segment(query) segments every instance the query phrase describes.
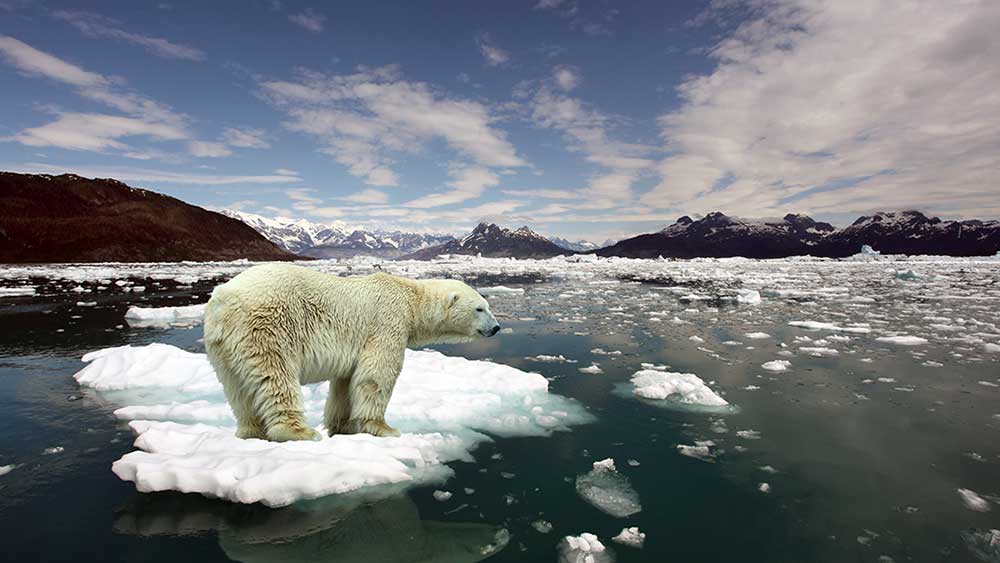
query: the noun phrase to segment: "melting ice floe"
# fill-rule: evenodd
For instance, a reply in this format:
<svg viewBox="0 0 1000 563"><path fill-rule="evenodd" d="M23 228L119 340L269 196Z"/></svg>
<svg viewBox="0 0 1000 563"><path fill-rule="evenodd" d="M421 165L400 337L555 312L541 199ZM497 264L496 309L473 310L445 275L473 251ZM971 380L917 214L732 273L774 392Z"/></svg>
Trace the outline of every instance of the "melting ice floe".
<svg viewBox="0 0 1000 563"><path fill-rule="evenodd" d="M700 378L696 374L670 372L650 369L637 371L632 375L631 382L633 387L632 392L635 396L648 400L669 403L673 406L684 405L694 407L707 407L709 411L721 408L728 411L729 403L715 392Z"/></svg>
<svg viewBox="0 0 1000 563"><path fill-rule="evenodd" d="M559 543L560 563L610 563L614 560L610 553L597 536L591 533L583 533L579 536L567 536Z"/></svg>
<svg viewBox="0 0 1000 563"><path fill-rule="evenodd" d="M617 471L613 460L609 458L594 463L591 471L576 478L576 489L582 498L603 512L619 518L628 516L637 513L642 510L638 494L632 487L628 479Z"/></svg>
<svg viewBox="0 0 1000 563"><path fill-rule="evenodd" d="M791 362L786 360L773 360L764 363L761 366L763 369L774 372L783 372L788 370L791 366Z"/></svg>
<svg viewBox="0 0 1000 563"><path fill-rule="evenodd" d="M580 404L549 392L545 377L496 363L447 356L433 351L409 351L386 415L388 422L404 433L399 438L378 438L368 435L336 436L316 442L275 443L262 440L241 440L233 436L235 421L205 354L190 353L162 343L141 347L127 346L96 351L83 357L89 364L74 376L80 384L95 389L111 401L125 406L115 411L116 416L130 421L139 450L127 454L113 464L112 469L121 479L134 482L140 492L172 490L198 493L237 502L282 506L296 501L383 485L415 485L442 481L453 473L444 463L473 460L471 450L488 438L482 431L501 436L542 436L593 420ZM321 420L328 383L302 387L307 420L317 426Z"/></svg>
<svg viewBox="0 0 1000 563"><path fill-rule="evenodd" d="M647 534L640 531L638 527L628 527L622 529L620 533L612 538L613 541L633 547L640 548L642 547Z"/></svg>
<svg viewBox="0 0 1000 563"><path fill-rule="evenodd" d="M126 311L125 318L131 327L167 327L173 324L196 324L202 322L207 304L198 304L186 306L153 308L145 308L133 306Z"/></svg>

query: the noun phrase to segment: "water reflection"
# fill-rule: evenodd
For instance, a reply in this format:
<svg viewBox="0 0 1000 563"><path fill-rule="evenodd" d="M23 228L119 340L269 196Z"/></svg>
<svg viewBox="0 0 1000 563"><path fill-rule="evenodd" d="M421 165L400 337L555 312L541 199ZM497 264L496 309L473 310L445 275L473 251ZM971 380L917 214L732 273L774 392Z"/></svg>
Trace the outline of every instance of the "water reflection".
<svg viewBox="0 0 1000 563"><path fill-rule="evenodd" d="M258 505L239 505L190 495L168 494L134 495L115 517L114 529L117 533L142 536L177 535L198 535L217 531L220 546L231 560L246 562L300 562L335 561L339 563L420 562L460 563L481 561L501 551L510 539L505 528L484 523L458 523L421 520L416 504L403 494L372 501L340 497L332 497L272 510Z"/></svg>

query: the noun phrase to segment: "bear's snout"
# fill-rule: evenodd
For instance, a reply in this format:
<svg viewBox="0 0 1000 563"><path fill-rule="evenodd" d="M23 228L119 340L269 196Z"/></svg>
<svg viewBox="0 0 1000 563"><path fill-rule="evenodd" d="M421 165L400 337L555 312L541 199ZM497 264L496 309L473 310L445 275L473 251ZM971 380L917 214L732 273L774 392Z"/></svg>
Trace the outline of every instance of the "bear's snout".
<svg viewBox="0 0 1000 563"><path fill-rule="evenodd" d="M499 324L495 324L491 329L490 332L490 336L492 336L496 334L500 331L500 327Z"/></svg>

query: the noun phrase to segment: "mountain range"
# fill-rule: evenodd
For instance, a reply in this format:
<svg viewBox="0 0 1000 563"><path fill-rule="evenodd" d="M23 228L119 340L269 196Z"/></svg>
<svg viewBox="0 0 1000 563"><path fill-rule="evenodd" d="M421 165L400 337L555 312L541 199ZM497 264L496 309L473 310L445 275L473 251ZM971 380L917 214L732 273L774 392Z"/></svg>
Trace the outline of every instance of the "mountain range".
<svg viewBox="0 0 1000 563"><path fill-rule="evenodd" d="M204 261L246 259L258 261L269 260L292 260L298 257L274 245L244 223L156 192L134 188L114 179L90 179L71 174L55 175L0 172L0 262L14 263L37 262L100 262Z"/></svg>
<svg viewBox="0 0 1000 563"><path fill-rule="evenodd" d="M719 212L711 213L696 221L686 215L659 232L635 236L594 252L600 256L617 256L638 258L673 257L677 258L720 257L775 258L800 255L838 258L857 254L865 244L887 254L974 256L994 254L1000 250L1000 222L975 220L959 221L944 221L913 210L898 212L879 212L859 218L849 226L838 229L828 223L818 222L805 215L789 214L777 221L750 221L733 218Z"/></svg>
<svg viewBox="0 0 1000 563"><path fill-rule="evenodd" d="M343 258L359 255L367 255L385 258L395 258L450 241L455 238L450 235L378 230L367 230L315 223L302 219L267 218L259 215L224 208L220 213L244 222L276 245L290 252L311 258Z"/></svg>
<svg viewBox="0 0 1000 563"><path fill-rule="evenodd" d="M428 260L440 255L480 255L486 257L547 258L559 255L573 254L574 252L553 243L552 241L524 226L515 230L505 228L492 223L482 222L471 233L460 239L455 239L443 244L421 250L402 257L403 259Z"/></svg>

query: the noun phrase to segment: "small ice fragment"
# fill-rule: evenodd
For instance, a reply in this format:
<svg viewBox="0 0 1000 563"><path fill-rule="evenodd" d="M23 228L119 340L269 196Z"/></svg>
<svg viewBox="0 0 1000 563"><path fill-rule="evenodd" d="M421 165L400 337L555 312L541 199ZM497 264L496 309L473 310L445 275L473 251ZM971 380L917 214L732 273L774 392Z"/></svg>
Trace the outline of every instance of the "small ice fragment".
<svg viewBox="0 0 1000 563"><path fill-rule="evenodd" d="M716 407L727 406L728 402L716 393L700 378L694 374L686 373L666 372L654 370L642 370L634 373L631 379L634 394L639 397L652 400L670 400L685 404Z"/></svg>
<svg viewBox="0 0 1000 563"><path fill-rule="evenodd" d="M767 494L771 492L771 487L769 483L763 482L758 485L758 490L763 493Z"/></svg>
<svg viewBox="0 0 1000 563"><path fill-rule="evenodd" d="M587 367L579 368L580 372L588 374L599 374L604 373L600 366L596 363L591 363L593 364Z"/></svg>
<svg viewBox="0 0 1000 563"><path fill-rule="evenodd" d="M627 465L635 467L640 465L640 462L634 459L628 459L627 461Z"/></svg>
<svg viewBox="0 0 1000 563"><path fill-rule="evenodd" d="M791 366L791 362L787 360L773 360L764 363L761 366L763 369L774 372L783 372L788 370Z"/></svg>
<svg viewBox="0 0 1000 563"><path fill-rule="evenodd" d="M613 460L609 458L594 463L591 471L576 478L576 489L582 498L603 512L619 518L624 517L640 512L641 506L638 494L632 487L628 479L617 472Z"/></svg>
<svg viewBox="0 0 1000 563"><path fill-rule="evenodd" d="M550 355L540 354L535 356L529 356L524 358L527 360L545 363L577 363L577 360L566 359L563 355Z"/></svg>
<svg viewBox="0 0 1000 563"><path fill-rule="evenodd" d="M884 343L894 344L904 346L913 346L925 344L929 341L928 340L920 337L908 335L900 335L896 336L876 337L876 341Z"/></svg>
<svg viewBox="0 0 1000 563"><path fill-rule="evenodd" d="M0 466L0 476L6 475L7 474L11 472L15 467L15 465L11 464L7 464L9 465Z"/></svg>
<svg viewBox="0 0 1000 563"><path fill-rule="evenodd" d="M559 543L560 563L611 563L613 559L596 535L589 533L584 533L579 536L567 536Z"/></svg>
<svg viewBox="0 0 1000 563"><path fill-rule="evenodd" d="M689 340L698 343L704 343L704 339L696 335L689 336Z"/></svg>
<svg viewBox="0 0 1000 563"><path fill-rule="evenodd" d="M750 332L744 334L744 337L750 339L766 339L772 337L768 333L762 332Z"/></svg>
<svg viewBox="0 0 1000 563"><path fill-rule="evenodd" d="M708 462L714 462L714 455L710 448L712 444L709 442L703 442L693 446L680 444L676 446L679 454Z"/></svg>
<svg viewBox="0 0 1000 563"><path fill-rule="evenodd" d="M53 447L48 447L43 450L42 455L50 455L62 453L64 450L64 446L55 446Z"/></svg>
<svg viewBox="0 0 1000 563"><path fill-rule="evenodd" d="M979 512L985 512L990 511L989 503L977 493L969 489L959 488L957 491L962 501L968 509Z"/></svg>
<svg viewBox="0 0 1000 563"><path fill-rule="evenodd" d="M752 430L740 430L736 432L737 436L744 439L757 440L761 438L761 435L759 431L750 429Z"/></svg>
<svg viewBox="0 0 1000 563"><path fill-rule="evenodd" d="M549 522L543 519L538 520L534 521L530 525L537 531L543 534L547 534L551 532L554 526Z"/></svg>
<svg viewBox="0 0 1000 563"><path fill-rule="evenodd" d="M495 286L493 287L489 287L479 288L478 291L481 295L488 296L511 295L517 295L525 293L523 288L511 288L503 286Z"/></svg>
<svg viewBox="0 0 1000 563"><path fill-rule="evenodd" d="M646 535L646 534L640 531L638 527L627 527L622 529L620 533L612 538L613 541L636 548L642 548Z"/></svg>
<svg viewBox="0 0 1000 563"><path fill-rule="evenodd" d="M453 494L451 492L442 490L435 490L432 494L435 500L442 502L447 501L452 498Z"/></svg>
<svg viewBox="0 0 1000 563"><path fill-rule="evenodd" d="M758 467L758 469L764 472L773 474L778 472L777 471L774 467L773 467L769 465L764 465L766 466L762 466Z"/></svg>
<svg viewBox="0 0 1000 563"><path fill-rule="evenodd" d="M762 301L759 291L750 289L742 289L738 291L736 299L737 303L749 305L756 305L761 303Z"/></svg>

